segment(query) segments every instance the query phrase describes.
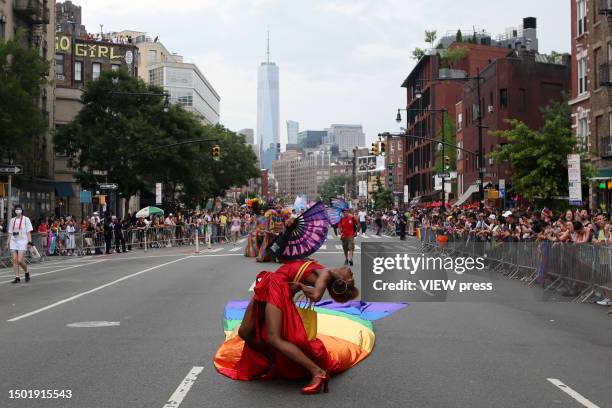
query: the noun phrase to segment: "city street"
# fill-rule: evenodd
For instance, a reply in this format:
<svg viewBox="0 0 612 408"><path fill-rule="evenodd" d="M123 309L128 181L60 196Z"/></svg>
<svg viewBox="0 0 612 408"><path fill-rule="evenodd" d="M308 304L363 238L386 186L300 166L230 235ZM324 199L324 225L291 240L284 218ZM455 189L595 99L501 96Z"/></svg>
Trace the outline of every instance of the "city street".
<svg viewBox="0 0 612 408"><path fill-rule="evenodd" d="M1 407L76 407L81 408L148 407L248 407L321 406L346 407L379 406L400 407L611 407L612 349L610 321L600 306L565 303L480 304L476 303L416 303L387 318L374 322L377 343L371 356L343 374L331 379L329 395L300 396L302 381L236 382L216 373L212 357L224 338L221 324L224 305L231 299L248 299L255 275L264 268L275 269L275 264L258 264L233 246L215 247L195 255L191 246L115 255L57 260L31 266L32 282L10 285L11 270L0 271ZM9 391L21 389L71 390L72 399L9 399ZM331 238L314 257L325 265L340 265L343 259L338 238ZM364 242L399 242L396 237L357 238L357 246ZM109 322L101 327L72 327L85 322ZM357 253L354 270L358 283L360 263ZM519 282L511 281L517 291L524 290ZM412 237L405 246L420 245ZM173 404L165 405L172 396Z"/></svg>

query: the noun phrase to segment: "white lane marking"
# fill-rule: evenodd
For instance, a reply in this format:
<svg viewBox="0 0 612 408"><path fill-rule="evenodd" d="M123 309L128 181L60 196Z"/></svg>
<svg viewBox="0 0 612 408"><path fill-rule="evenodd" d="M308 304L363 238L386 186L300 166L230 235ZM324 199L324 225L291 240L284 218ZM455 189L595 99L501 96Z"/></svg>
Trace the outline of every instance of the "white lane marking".
<svg viewBox="0 0 612 408"><path fill-rule="evenodd" d="M209 253L215 253L220 251L224 249L222 248L217 248L213 249L207 249L206 252Z"/></svg>
<svg viewBox="0 0 612 408"><path fill-rule="evenodd" d="M327 248L327 246L328 245L324 244L319 248L322 250L326 250Z"/></svg>
<svg viewBox="0 0 612 408"><path fill-rule="evenodd" d="M385 234L381 235L385 238L389 239L393 238L391 236L387 235L383 235Z"/></svg>
<svg viewBox="0 0 612 408"><path fill-rule="evenodd" d="M203 371L203 367L194 366L180 384L163 407L161 408L178 408L189 391L192 386L196 381L199 374Z"/></svg>
<svg viewBox="0 0 612 408"><path fill-rule="evenodd" d="M343 245L335 245L335 248L338 249L343 249L342 246Z"/></svg>
<svg viewBox="0 0 612 408"><path fill-rule="evenodd" d="M85 266L102 262L106 261L104 260L100 260L98 261L92 262L85 264L76 265L58 269L56 270L41 273L31 274L31 278L39 277L39 276L51 274L62 271L72 269L83 266ZM0 284L4 284L12 282L12 280L8 280L10 281L4 281L0 282ZM19 274L25 276L23 271L22 270Z"/></svg>
<svg viewBox="0 0 612 408"><path fill-rule="evenodd" d="M361 249L359 245L355 245L355 250L360 250Z"/></svg>
<svg viewBox="0 0 612 408"><path fill-rule="evenodd" d="M328 241L329 240L333 239L333 235L329 234L327 236Z"/></svg>
<svg viewBox="0 0 612 408"><path fill-rule="evenodd" d="M595 404L571 388L559 380L554 378L547 378L547 380L577 401L585 407L590 408L599 408L599 406Z"/></svg>
<svg viewBox="0 0 612 408"><path fill-rule="evenodd" d="M370 238L368 235L364 234L362 234L362 238L367 238L365 239Z"/></svg>
<svg viewBox="0 0 612 408"><path fill-rule="evenodd" d="M6 322L14 322L23 319L69 302L77 299L85 295L93 293L110 286L120 282L134 277L166 266L192 257L192 256L186 257L171 261L152 267L143 270L123 277L108 283L70 297L59 301L44 307L8 320Z"/></svg>
<svg viewBox="0 0 612 408"><path fill-rule="evenodd" d="M235 252L239 251L243 249L242 247L237 246L237 247L230 249L229 252Z"/></svg>
<svg viewBox="0 0 612 408"><path fill-rule="evenodd" d="M88 321L86 322L76 322L68 324L67 323L67 327L78 328L93 328L102 327L119 326L121 322L101 321Z"/></svg>
<svg viewBox="0 0 612 408"><path fill-rule="evenodd" d="M249 288L250 289L247 291L252 292L254 291L255 284L256 286L256 281L254 281Z"/></svg>

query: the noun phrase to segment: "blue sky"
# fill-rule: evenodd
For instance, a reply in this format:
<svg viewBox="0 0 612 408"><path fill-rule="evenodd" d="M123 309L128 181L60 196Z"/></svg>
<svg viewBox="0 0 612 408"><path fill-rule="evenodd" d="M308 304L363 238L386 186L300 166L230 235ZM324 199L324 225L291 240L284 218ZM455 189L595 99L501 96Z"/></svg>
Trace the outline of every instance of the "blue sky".
<svg viewBox="0 0 612 408"><path fill-rule="evenodd" d="M133 30L146 32L153 37L157 36L169 50L180 54L196 63L221 96L221 121L229 129L256 128L256 78L258 64L265 59L267 25L271 32L271 59L280 67L280 124L283 141L286 136L286 120L297 120L301 129L322 129L333 123L355 123L363 125L368 139L372 139L378 132L399 130L394 120L397 107L405 106L405 95L400 85L413 66L411 51L417 46L424 47L423 34L424 29L435 29L440 34L458 30L484 29L493 34L503 33L507 27L518 26L527 15L537 17L540 52L559 51L570 52L570 3L566 0L515 0L510 2L467 0L176 0L170 3L166 0L72 0L83 7L83 22L90 32L98 32L102 23L105 31Z"/></svg>

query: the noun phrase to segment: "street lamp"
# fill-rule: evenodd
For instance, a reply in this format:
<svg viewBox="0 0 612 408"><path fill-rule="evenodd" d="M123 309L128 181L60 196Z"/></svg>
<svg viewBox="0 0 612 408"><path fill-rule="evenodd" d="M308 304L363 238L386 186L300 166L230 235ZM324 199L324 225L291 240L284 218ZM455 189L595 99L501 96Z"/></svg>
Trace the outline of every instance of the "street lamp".
<svg viewBox="0 0 612 408"><path fill-rule="evenodd" d="M396 120L399 124L402 120L401 111L406 111L407 115L407 122L408 120L408 112L437 112L442 113L441 128L441 139L437 145L439 151L441 150L443 160L442 169L442 208L445 208L446 203L445 178L445 165L444 161L445 153L445 117L447 110L443 108L439 109L416 109L406 108L402 109L400 108L397 113ZM419 98L423 95L420 92L420 87L417 87L417 98ZM407 133L407 127L406 130Z"/></svg>
<svg viewBox="0 0 612 408"><path fill-rule="evenodd" d="M477 126L478 128L478 146L477 163L479 175L479 210L483 212L484 206L484 190L483 143L483 138L482 129L486 127L482 123L482 116L481 93L480 82L483 78L480 74L479 68L477 68L476 77L449 78L425 79L416 79L416 97L421 99L422 93L420 84L441 81L459 81L466 82L472 80L476 81L478 104Z"/></svg>

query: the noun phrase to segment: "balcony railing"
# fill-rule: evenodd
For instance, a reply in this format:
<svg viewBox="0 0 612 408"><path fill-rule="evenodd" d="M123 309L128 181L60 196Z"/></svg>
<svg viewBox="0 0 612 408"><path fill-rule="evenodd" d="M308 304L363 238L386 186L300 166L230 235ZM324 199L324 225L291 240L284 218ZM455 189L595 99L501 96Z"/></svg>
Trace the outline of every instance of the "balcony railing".
<svg viewBox="0 0 612 408"><path fill-rule="evenodd" d="M46 0L13 0L13 9L18 17L32 24L49 24L49 8Z"/></svg>
<svg viewBox="0 0 612 408"><path fill-rule="evenodd" d="M600 151L601 157L612 157L612 136L607 136L609 137L605 137L601 138L600 143L599 149Z"/></svg>
<svg viewBox="0 0 612 408"><path fill-rule="evenodd" d="M599 70L599 85L602 86L612 86L612 62L609 62L604 64L600 65Z"/></svg>
<svg viewBox="0 0 612 408"><path fill-rule="evenodd" d="M599 14L606 15L612 15L612 0L599 0Z"/></svg>

